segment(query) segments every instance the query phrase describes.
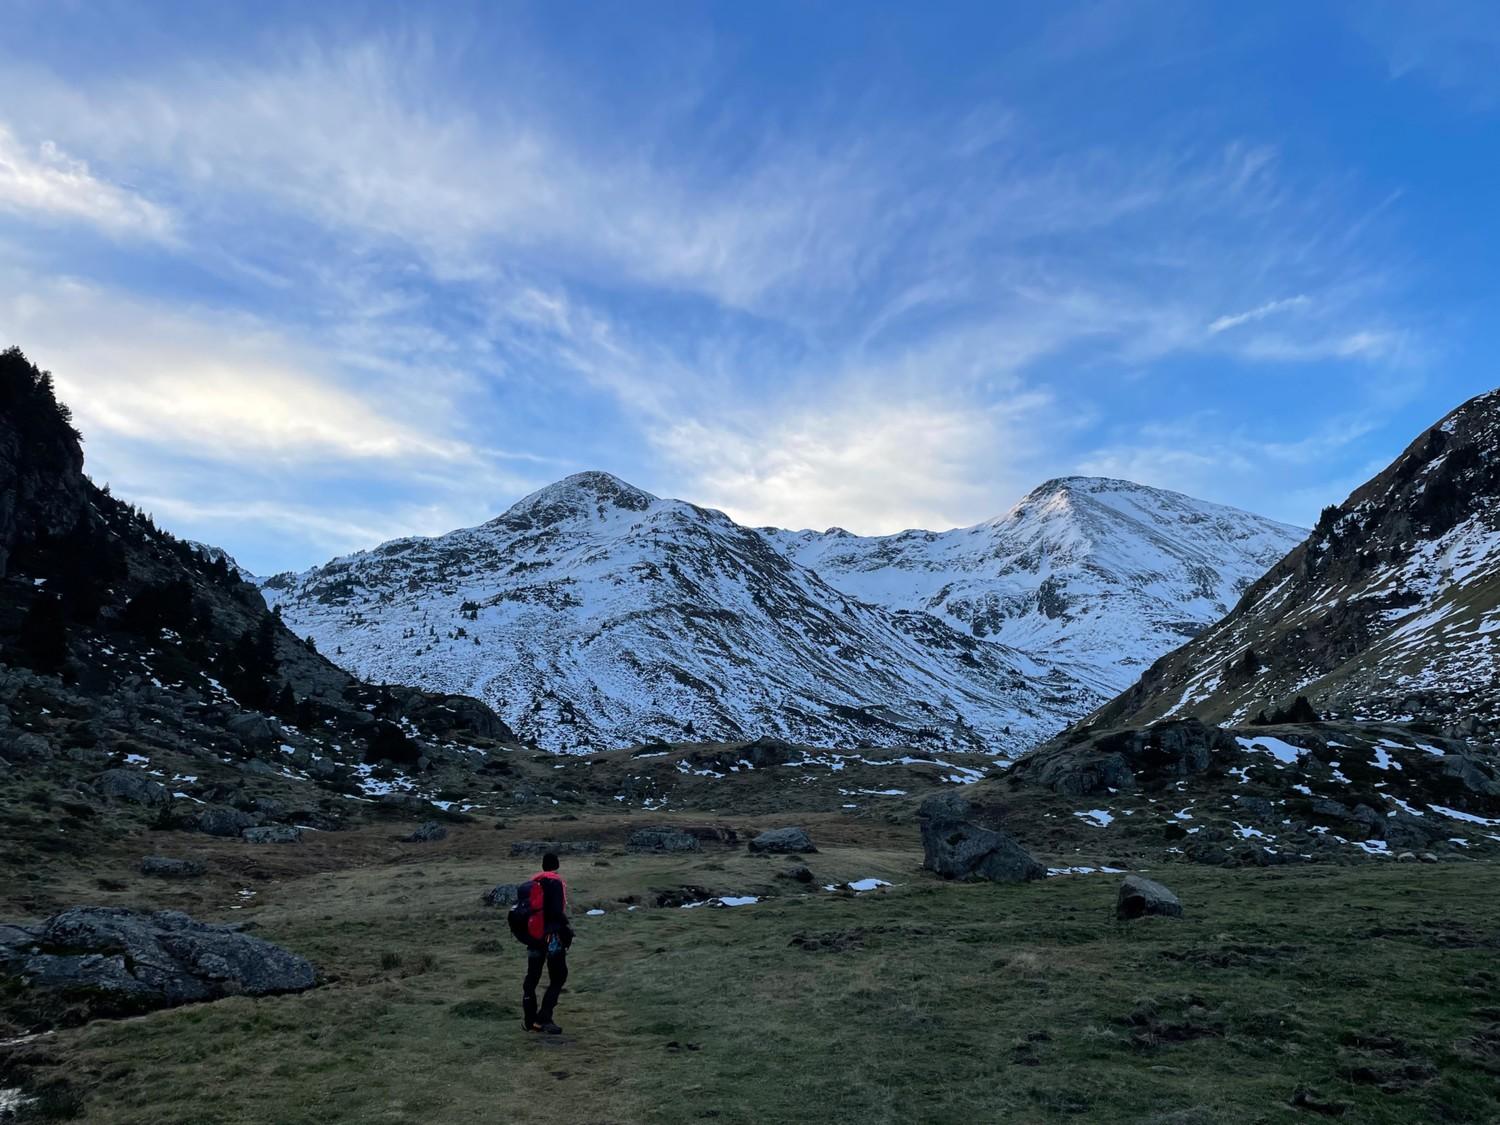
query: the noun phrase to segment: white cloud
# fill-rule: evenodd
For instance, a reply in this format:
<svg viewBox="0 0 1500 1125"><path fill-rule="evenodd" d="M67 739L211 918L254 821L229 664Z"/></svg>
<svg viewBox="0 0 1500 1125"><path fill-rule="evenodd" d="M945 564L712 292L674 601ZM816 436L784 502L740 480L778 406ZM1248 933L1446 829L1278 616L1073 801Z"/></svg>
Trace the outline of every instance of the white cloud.
<svg viewBox="0 0 1500 1125"><path fill-rule="evenodd" d="M1299 295L1293 297L1270 301L1256 308L1238 314L1222 316L1213 321L1208 328L1209 334L1216 334L1244 324L1262 320L1269 316L1292 309L1303 308L1311 304L1311 299L1304 295Z"/></svg>
<svg viewBox="0 0 1500 1125"><path fill-rule="evenodd" d="M72 280L46 280L14 274L0 278L0 332L23 345L36 363L52 369L84 432L96 438L117 437L149 442L176 452L229 463L250 463L265 457L289 464L335 460L412 462L474 460L474 450L415 419L380 410L378 388L350 386L325 370L326 362L251 318L174 308L123 296Z"/></svg>
<svg viewBox="0 0 1500 1125"><path fill-rule="evenodd" d="M42 141L33 155L19 142L11 130L0 121L0 210L86 222L113 234L162 238L171 231L171 220L164 210L130 191L92 176L87 163L69 158L50 141Z"/></svg>
<svg viewBox="0 0 1500 1125"><path fill-rule="evenodd" d="M770 409L732 411L730 420L686 419L653 435L658 447L692 480L693 500L723 510L744 524L823 529L836 524L862 534L888 533L911 528L940 528L972 523L996 514L1027 486L1023 464L1036 454L1023 425L1052 406L1048 396L1020 391L997 406L984 407L959 398L917 393L889 395L876 388L847 388L821 401Z"/></svg>

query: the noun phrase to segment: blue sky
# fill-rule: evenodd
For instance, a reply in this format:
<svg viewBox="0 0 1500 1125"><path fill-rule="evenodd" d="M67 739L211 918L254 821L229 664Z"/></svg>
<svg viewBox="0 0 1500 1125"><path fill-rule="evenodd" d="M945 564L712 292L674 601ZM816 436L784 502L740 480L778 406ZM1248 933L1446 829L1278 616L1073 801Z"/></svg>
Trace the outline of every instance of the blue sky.
<svg viewBox="0 0 1500 1125"><path fill-rule="evenodd" d="M182 535L222 544L258 573L303 566L401 534L437 532L485 520L531 489L580 469L605 468L649 490L719 507L745 522L877 532L965 524L996 515L1046 477L1075 473L1118 475L1308 524L1459 401L1499 383L1500 13L1489 3L1383 4L437 4L399 14L395 5L8 2L0 12L0 336L54 371L84 430L90 471Z"/></svg>

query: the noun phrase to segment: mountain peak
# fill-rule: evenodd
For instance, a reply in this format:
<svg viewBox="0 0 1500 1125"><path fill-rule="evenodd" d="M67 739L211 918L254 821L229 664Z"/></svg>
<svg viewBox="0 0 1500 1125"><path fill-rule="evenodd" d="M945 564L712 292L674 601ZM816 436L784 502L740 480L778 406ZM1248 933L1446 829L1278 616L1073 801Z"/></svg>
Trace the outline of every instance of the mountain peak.
<svg viewBox="0 0 1500 1125"><path fill-rule="evenodd" d="M593 470L573 474L527 495L510 507L496 522L512 523L519 519L546 522L589 514L602 515L604 510L610 508L632 511L643 511L649 508L658 498L605 471Z"/></svg>

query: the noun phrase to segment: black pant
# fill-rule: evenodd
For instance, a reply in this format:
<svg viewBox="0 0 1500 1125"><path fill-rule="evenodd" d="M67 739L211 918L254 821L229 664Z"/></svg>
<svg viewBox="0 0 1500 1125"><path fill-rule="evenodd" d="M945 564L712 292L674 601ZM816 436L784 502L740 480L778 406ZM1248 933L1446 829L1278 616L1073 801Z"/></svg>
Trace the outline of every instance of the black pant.
<svg viewBox="0 0 1500 1125"><path fill-rule="evenodd" d="M554 953L548 953L543 949L529 949L528 954L527 970L523 984L523 1008L526 1025L552 1023L555 1006L568 976L566 951L561 949ZM548 974L548 986L543 996L540 1011L537 1006L536 990L545 963Z"/></svg>

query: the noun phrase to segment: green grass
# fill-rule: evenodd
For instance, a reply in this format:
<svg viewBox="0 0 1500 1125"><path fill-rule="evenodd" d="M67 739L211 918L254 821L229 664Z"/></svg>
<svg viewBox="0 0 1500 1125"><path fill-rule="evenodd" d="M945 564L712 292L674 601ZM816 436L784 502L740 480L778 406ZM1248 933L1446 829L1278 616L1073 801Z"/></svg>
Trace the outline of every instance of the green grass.
<svg viewBox="0 0 1500 1125"><path fill-rule="evenodd" d="M784 863L728 852L685 857L605 856L608 866L571 865L579 934L558 1019L567 1034L557 1042L521 1033L518 1010L524 956L477 894L513 871L484 856L455 852L417 865L356 867L272 884L241 914L265 936L313 957L335 980L303 996L229 1000L63 1032L25 1048L39 1078L66 1076L85 1097L84 1119L103 1125L427 1121L734 1122L1274 1122L1316 1117L1287 1105L1296 1088L1349 1107L1343 1121L1383 1122L1500 1120L1500 1059L1486 1030L1500 1023L1500 867L1481 863L1226 871L1175 865L1158 873L1183 896L1187 918L1119 924L1112 917L1114 877L1067 877L1022 887L939 884L916 872L913 851L850 844L810 858L822 881L877 874L902 885L873 895L800 895L773 875ZM783 897L735 910L640 909L584 918L582 908L680 882L727 890L779 889Z"/></svg>

